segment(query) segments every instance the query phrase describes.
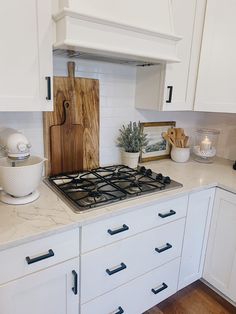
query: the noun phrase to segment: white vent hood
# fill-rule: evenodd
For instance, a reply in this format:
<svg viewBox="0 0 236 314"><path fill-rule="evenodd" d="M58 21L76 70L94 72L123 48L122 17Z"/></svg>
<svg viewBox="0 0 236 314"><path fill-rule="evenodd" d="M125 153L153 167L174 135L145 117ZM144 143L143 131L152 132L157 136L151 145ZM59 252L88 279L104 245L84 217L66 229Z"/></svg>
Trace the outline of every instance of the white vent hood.
<svg viewBox="0 0 236 314"><path fill-rule="evenodd" d="M57 9L57 13L53 16L56 28L56 39L54 45L55 50L62 49L77 52L75 56L87 57L105 58L129 62L154 63L179 62L176 46L178 42L181 38L174 34L171 0L98 0L60 0Z"/></svg>

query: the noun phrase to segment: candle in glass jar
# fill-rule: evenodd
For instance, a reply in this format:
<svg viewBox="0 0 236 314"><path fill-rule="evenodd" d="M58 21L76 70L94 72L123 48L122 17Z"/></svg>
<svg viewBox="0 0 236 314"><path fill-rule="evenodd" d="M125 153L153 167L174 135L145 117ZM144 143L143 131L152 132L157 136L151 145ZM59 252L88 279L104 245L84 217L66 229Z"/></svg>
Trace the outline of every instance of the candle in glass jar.
<svg viewBox="0 0 236 314"><path fill-rule="evenodd" d="M204 140L200 143L200 151L207 151L211 149L212 142L211 142L207 136L206 136Z"/></svg>

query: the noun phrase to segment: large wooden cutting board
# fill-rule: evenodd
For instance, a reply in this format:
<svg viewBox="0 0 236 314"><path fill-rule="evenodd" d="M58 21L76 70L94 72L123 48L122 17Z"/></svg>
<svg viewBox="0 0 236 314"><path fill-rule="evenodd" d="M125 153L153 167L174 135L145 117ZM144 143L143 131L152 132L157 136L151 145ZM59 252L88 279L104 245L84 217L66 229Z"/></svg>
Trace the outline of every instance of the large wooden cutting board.
<svg viewBox="0 0 236 314"><path fill-rule="evenodd" d="M68 77L54 77L54 112L44 112L44 134L45 156L48 160L46 164L46 175L52 175L64 172L70 172L80 170L88 170L99 166L99 81L94 79L79 78L74 76L75 70L75 62L68 62Z"/></svg>

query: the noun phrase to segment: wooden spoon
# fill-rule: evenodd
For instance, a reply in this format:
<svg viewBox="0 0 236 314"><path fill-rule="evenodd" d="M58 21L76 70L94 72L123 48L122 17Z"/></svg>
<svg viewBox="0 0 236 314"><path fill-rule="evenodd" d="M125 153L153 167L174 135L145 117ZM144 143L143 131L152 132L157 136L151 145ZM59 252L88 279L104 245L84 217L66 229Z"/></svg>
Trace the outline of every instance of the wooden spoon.
<svg viewBox="0 0 236 314"><path fill-rule="evenodd" d="M176 140L175 129L173 128L169 128L167 132L167 134L173 143L175 147L176 146L177 146Z"/></svg>
<svg viewBox="0 0 236 314"><path fill-rule="evenodd" d="M184 141L184 146L185 148L188 147L189 136L185 136Z"/></svg>
<svg viewBox="0 0 236 314"><path fill-rule="evenodd" d="M180 147L184 147L184 140L185 138L184 129L180 128L176 128L175 130L176 134L177 146Z"/></svg>
<svg viewBox="0 0 236 314"><path fill-rule="evenodd" d="M167 141L173 146L175 147L175 144L170 137L165 131L164 133L162 133L163 138Z"/></svg>

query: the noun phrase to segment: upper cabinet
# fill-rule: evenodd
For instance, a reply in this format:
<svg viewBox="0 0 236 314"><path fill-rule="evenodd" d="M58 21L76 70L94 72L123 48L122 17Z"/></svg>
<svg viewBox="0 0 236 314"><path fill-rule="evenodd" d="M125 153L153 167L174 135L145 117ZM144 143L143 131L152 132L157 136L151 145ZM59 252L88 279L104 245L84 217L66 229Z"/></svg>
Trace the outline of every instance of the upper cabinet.
<svg viewBox="0 0 236 314"><path fill-rule="evenodd" d="M196 93L195 106L195 110L200 111L223 112L236 112L236 90L235 86L236 78L236 44L235 40L236 36L236 21L235 17L236 11L236 0L230 0L222 1L218 0L208 0L207 4L205 21L202 45Z"/></svg>
<svg viewBox="0 0 236 314"><path fill-rule="evenodd" d="M0 29L1 47L0 70L0 111L47 111L52 110L52 91L51 87L52 69L52 36L51 1L45 0L13 0L11 1L2 1L0 13Z"/></svg>
<svg viewBox="0 0 236 314"><path fill-rule="evenodd" d="M205 5L205 0L195 0L191 1L187 0L172 0L174 26L175 32L183 38L177 45L178 51L178 56L181 61L180 63L176 63L164 65L156 65L144 68L140 67L137 70L136 103L136 107L140 109L159 110L169 110L173 111L178 110L193 110L193 104L196 81L198 61L200 51L201 37L204 17Z"/></svg>

